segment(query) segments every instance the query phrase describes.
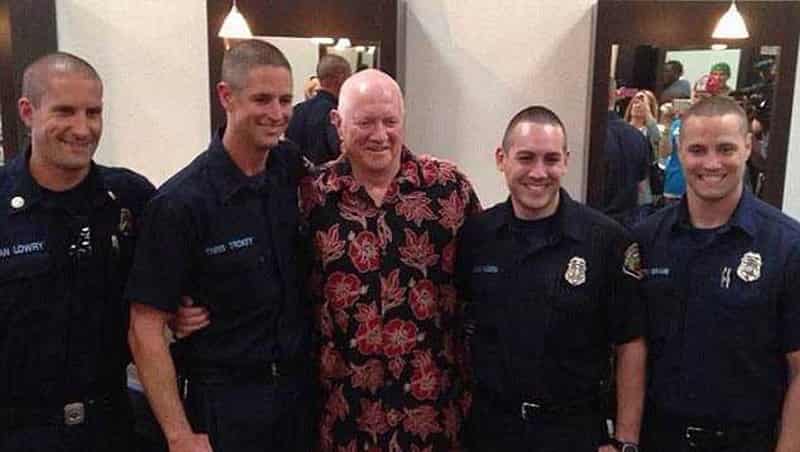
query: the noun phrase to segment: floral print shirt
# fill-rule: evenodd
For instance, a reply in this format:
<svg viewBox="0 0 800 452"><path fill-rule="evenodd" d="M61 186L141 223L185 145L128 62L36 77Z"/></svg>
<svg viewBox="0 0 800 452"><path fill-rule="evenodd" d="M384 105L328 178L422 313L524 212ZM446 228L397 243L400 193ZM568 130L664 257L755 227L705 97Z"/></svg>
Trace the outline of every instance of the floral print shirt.
<svg viewBox="0 0 800 452"><path fill-rule="evenodd" d="M466 216L480 210L480 204L469 182L452 164L429 157L415 155L405 148L401 156L401 168L379 207L353 176L349 161L343 160L325 167L317 174L306 178L301 185L301 205L312 235L315 258L310 285L315 297L316 328L320 338L319 375L322 389L319 450L328 452L385 451L452 451L461 449L461 422L471 402L464 380L462 336L453 278L457 234Z"/></svg>

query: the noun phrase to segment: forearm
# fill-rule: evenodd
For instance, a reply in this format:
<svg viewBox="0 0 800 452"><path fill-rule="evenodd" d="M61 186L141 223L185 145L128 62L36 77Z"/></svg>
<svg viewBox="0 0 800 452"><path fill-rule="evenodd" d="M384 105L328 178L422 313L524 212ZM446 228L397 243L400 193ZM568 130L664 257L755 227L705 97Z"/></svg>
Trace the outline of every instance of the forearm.
<svg viewBox="0 0 800 452"><path fill-rule="evenodd" d="M615 430L615 437L623 441L638 443L644 402L646 349L644 339L640 338L616 347L616 388L617 408Z"/></svg>
<svg viewBox="0 0 800 452"><path fill-rule="evenodd" d="M794 372L784 401L781 426L778 444L776 452L800 452L800 375Z"/></svg>
<svg viewBox="0 0 800 452"><path fill-rule="evenodd" d="M174 364L169 352L164 330L166 319L154 319L152 313L142 313L141 310L153 310L150 308L134 305L131 310L131 324L129 334L129 342L139 376L152 410L169 442L193 432L188 421L180 398L178 394L176 374Z"/></svg>

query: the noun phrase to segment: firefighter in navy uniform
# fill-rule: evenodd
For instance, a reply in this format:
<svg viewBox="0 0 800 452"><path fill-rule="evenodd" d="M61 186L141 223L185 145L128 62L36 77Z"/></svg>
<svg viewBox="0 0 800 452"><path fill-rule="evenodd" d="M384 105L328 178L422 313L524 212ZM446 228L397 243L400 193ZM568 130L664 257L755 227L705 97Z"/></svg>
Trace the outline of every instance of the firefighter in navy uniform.
<svg viewBox="0 0 800 452"><path fill-rule="evenodd" d="M122 293L132 259L136 233L135 221L155 188L143 177L125 169L103 167L92 162L102 129L102 81L89 63L71 54L57 53L40 58L25 70L19 110L22 119L31 130L31 148L0 170L0 450L5 451L128 451L132 423L127 400L125 366L130 361L126 340L129 307L123 302Z"/></svg>
<svg viewBox="0 0 800 452"><path fill-rule="evenodd" d="M647 219L633 231L642 248L644 279L641 286L648 319L649 358L647 402L641 441L647 451L721 451L732 452L800 451L800 288L800 224L743 190L743 171L752 148L745 112L730 98L712 97L695 104L684 116L679 155L686 176L687 193L680 203Z"/></svg>
<svg viewBox="0 0 800 452"><path fill-rule="evenodd" d="M498 169L504 173L510 192L510 199L468 219L459 238L457 259L459 296L467 303L466 320L474 385L472 420L469 424L472 451L559 451L636 450L644 389L644 367L643 312L636 290L640 274L637 248L622 227L605 216L572 200L559 184L566 171L568 158L564 125L548 108L536 106L520 111L511 121L496 155ZM609 439L606 422L607 408L605 397L610 390L610 360L613 347L617 357L617 434Z"/></svg>
<svg viewBox="0 0 800 452"><path fill-rule="evenodd" d="M218 93L227 114L227 126L213 139L208 149L161 187L144 213L141 238L125 297L132 301L130 341L141 381L172 452L191 451L308 451L313 441L310 304L300 291L303 258L298 251L308 242L300 233L297 186L303 168L298 150L279 141L291 114L291 69L282 52L267 42L251 40L238 43L225 53ZM188 295L214 319L210 326L176 342L176 361L170 356L162 330L177 310L181 295ZM185 379L178 392L175 367Z"/></svg>

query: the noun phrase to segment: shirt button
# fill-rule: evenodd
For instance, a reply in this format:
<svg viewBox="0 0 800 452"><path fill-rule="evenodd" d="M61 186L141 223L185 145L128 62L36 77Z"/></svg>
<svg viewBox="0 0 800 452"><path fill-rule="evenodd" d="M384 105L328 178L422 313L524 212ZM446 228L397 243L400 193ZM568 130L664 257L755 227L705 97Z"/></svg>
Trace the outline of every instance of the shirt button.
<svg viewBox="0 0 800 452"><path fill-rule="evenodd" d="M10 203L12 208L17 209L18 209L22 208L25 204L25 199L20 196L16 196L12 198Z"/></svg>

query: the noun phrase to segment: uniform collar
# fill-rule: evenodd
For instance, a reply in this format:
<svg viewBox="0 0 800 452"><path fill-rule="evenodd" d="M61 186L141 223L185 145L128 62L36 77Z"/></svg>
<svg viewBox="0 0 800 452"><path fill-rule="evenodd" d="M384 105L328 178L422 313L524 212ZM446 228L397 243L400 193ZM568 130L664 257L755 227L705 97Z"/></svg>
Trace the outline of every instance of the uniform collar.
<svg viewBox="0 0 800 452"><path fill-rule="evenodd" d="M756 201L753 195L748 190L743 189L741 197L738 204L731 217L726 224L722 226L721 232L726 232L732 228L740 229L753 238L757 231L757 225L755 217L755 205ZM691 223L688 208L687 197L684 195L672 214L672 225L673 229L681 229L688 230L694 227Z"/></svg>
<svg viewBox="0 0 800 452"><path fill-rule="evenodd" d="M328 91L320 89L317 93L315 97L319 97L321 99L327 99L327 100L335 105L338 105L338 97L337 97L332 93Z"/></svg>
<svg viewBox="0 0 800 452"><path fill-rule="evenodd" d="M12 188L8 210L9 214L21 213L29 210L41 203L44 190L30 173L29 164L32 149L28 146L24 154L13 160L9 166L9 174L15 175L16 183ZM86 177L89 185L89 192L94 194L93 207L102 207L106 202L117 198L115 194L106 190L106 186L96 164L92 160L89 172ZM24 203L21 207L16 208L11 204L15 198L21 198ZM85 180L78 184L83 184Z"/></svg>
<svg viewBox="0 0 800 452"><path fill-rule="evenodd" d="M261 177L254 179L248 178L234 162L222 141L222 137L225 131L224 126L217 131L209 146L208 153L208 160L207 164L211 174L211 182L215 187L220 195L223 202L227 202L242 189L250 189L256 192L261 192L265 187L267 178L266 174L273 160L272 155L274 148L270 150L270 152L265 170Z"/></svg>
<svg viewBox="0 0 800 452"><path fill-rule="evenodd" d="M557 241L562 235L578 241L583 241L586 237L586 231L580 219L577 211L579 207L577 202L573 200L563 188L559 188L559 204L554 215L554 227L549 241L553 242ZM513 208L510 196L504 203L500 205L500 213L494 217L490 226L493 231L497 232L509 230L514 220Z"/></svg>

